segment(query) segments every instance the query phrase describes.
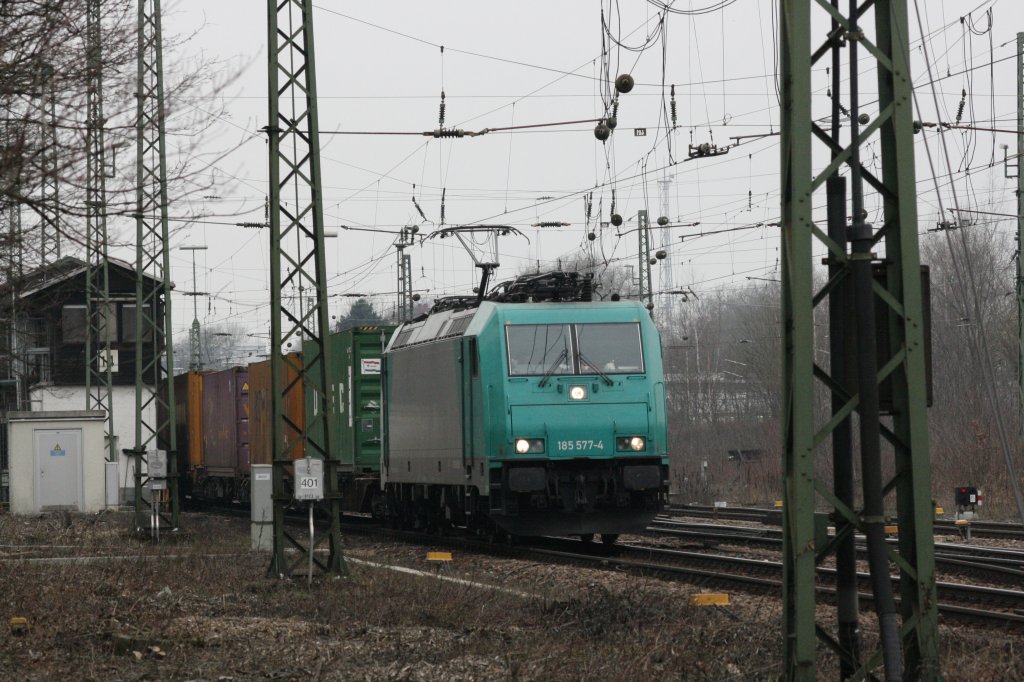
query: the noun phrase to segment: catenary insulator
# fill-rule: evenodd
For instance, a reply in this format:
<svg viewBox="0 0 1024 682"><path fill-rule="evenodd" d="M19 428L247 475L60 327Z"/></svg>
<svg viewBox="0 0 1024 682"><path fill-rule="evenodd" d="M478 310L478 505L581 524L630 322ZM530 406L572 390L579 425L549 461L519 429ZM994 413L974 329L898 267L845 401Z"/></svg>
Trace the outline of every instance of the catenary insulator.
<svg viewBox="0 0 1024 682"><path fill-rule="evenodd" d="M669 224L669 220L668 217L664 216L659 216L657 219L657 224L660 226L664 226Z"/></svg>
<svg viewBox="0 0 1024 682"><path fill-rule="evenodd" d="M628 74L622 74L615 79L615 87L618 92L624 94L629 93L633 88L635 83L633 77Z"/></svg>
<svg viewBox="0 0 1024 682"><path fill-rule="evenodd" d="M667 254L668 253L664 250L658 250L655 255L656 259L661 260L666 258Z"/></svg>
<svg viewBox="0 0 1024 682"><path fill-rule="evenodd" d="M623 221L622 216L616 213L613 213L610 218L610 221L613 226L617 227L622 225Z"/></svg>
<svg viewBox="0 0 1024 682"><path fill-rule="evenodd" d="M604 121L602 121L595 127L594 132L595 138L600 141L604 141L607 140L611 133L611 129L606 125Z"/></svg>
<svg viewBox="0 0 1024 682"><path fill-rule="evenodd" d="M589 232L587 236L588 240L592 241L596 240L596 234L593 232Z"/></svg>
<svg viewBox="0 0 1024 682"><path fill-rule="evenodd" d="M677 106L675 98L675 93L674 84L672 84L670 90L670 111L671 121L673 129L677 127Z"/></svg>

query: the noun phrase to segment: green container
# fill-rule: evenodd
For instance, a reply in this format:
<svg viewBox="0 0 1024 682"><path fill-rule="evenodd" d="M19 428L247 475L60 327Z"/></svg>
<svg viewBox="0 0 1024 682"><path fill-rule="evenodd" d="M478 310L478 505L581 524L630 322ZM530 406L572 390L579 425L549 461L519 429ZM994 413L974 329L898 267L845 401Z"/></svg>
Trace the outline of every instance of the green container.
<svg viewBox="0 0 1024 682"><path fill-rule="evenodd" d="M329 383L334 404L331 417L336 427L337 441L331 448L340 455L342 469L359 473L379 472L381 448L381 357L383 349L395 327L391 325L357 326L330 334L328 342L332 365ZM307 386L305 390L306 413L308 422L322 410L321 399ZM312 355L312 343L307 341L303 346L303 357L308 360ZM319 421L309 430L314 439L321 440Z"/></svg>

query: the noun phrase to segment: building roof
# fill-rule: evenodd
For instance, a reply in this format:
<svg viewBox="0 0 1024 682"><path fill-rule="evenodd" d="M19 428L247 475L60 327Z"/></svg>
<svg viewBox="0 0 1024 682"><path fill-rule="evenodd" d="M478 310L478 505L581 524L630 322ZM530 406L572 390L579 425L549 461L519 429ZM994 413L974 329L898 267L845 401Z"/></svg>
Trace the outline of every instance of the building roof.
<svg viewBox="0 0 1024 682"><path fill-rule="evenodd" d="M85 273L88 265L84 260L73 256L65 256L52 263L39 267L24 274L22 278L13 283L20 299L27 299ZM119 269L135 277L135 269L125 261L113 258L108 258L109 267ZM0 300L6 300L12 286L12 282L5 282L0 288ZM155 278L145 275L151 282L158 282Z"/></svg>

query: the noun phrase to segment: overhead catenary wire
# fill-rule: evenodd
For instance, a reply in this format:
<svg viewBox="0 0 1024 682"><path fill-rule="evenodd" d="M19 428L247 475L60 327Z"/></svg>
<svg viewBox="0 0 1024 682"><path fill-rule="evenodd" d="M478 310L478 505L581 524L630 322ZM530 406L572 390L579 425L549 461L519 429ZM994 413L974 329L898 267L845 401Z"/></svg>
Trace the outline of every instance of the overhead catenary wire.
<svg viewBox="0 0 1024 682"><path fill-rule="evenodd" d="M987 332L971 261L968 254L964 233L960 232L965 259L962 269L958 267L950 231L946 231L945 235L953 262L955 276L960 282L959 292L963 298L964 309L969 311L968 294L974 307L977 324L977 334L968 334L971 349L979 360L984 373L984 388L989 400L1016 504L1019 515L1024 522L1024 500L999 400L995 394L995 375L987 342ZM951 161L943 127L939 127L938 133L951 189L951 196L955 209L959 212L960 206L953 182ZM926 40L922 45L933 101L937 111L939 106ZM914 7L920 32L924 33L919 3L914 0ZM929 145L924 144L934 180L936 175ZM936 182L936 196L941 208L943 200ZM914 101L920 117L921 107L914 91Z"/></svg>
<svg viewBox="0 0 1024 682"><path fill-rule="evenodd" d="M367 184L369 185L373 185L375 189L379 187L380 199L381 203L388 197L392 196L394 185L392 178L384 176L374 178L373 182ZM455 216L454 209L458 205L461 209L463 196L457 191L456 191L451 182L445 183L447 192L447 203L449 204L448 208L452 210L452 216ZM351 201L363 199L370 200L376 200L376 196L377 192L371 193L363 193L362 195L358 194L360 188L354 187L350 190L354 193L346 199ZM432 184L429 177L427 177L427 183L420 182L419 188L423 188L424 194L420 195L421 201L426 197L424 204L425 207L430 206L429 202L431 201L430 195L432 191L426 188L426 184ZM512 197L516 196L516 192L515 188L516 184L516 178L505 178L506 182L504 183L508 192L507 196L510 197L506 204L510 201ZM714 173L707 172L708 165L702 164L702 168L700 172L702 176L702 180L707 180L707 182L720 182L714 178ZM549 214L551 210L556 210L558 202L550 202L550 206L542 207L540 210ZM399 168L398 172L391 173L394 177L394 182L401 182L403 174ZM764 152L766 152L771 149L775 145L765 144L763 145L759 145L759 149ZM503 208L507 210L518 208L518 205L514 205L503 206L499 204L498 208ZM397 224L402 221L388 220L385 214L384 216L382 209L382 217L385 222L392 222ZM621 177L629 175L628 171L627 173L614 173L615 176ZM651 167L658 165L657 160L652 159L652 163L648 166ZM405 185L406 189L400 190L408 197L408 185ZM705 80L713 81L717 79L712 78L713 74L707 74L709 78ZM548 190L542 189L537 192L537 194L548 193ZM476 210L471 213L478 215L482 213L481 211ZM704 197L708 196L708 192L701 192L700 194ZM369 172L379 171L376 169L365 169ZM761 176L761 174L755 174L754 176L755 180ZM417 146L417 150L421 150L426 147ZM451 48L446 48L447 53L450 49L455 54L454 50ZM721 79L723 82L733 80L731 79ZM624 187L628 186L628 179L623 185ZM413 212L413 207L409 207L410 214ZM713 186L707 186L707 189L713 190ZM754 155L757 156L763 156L762 152ZM442 187L438 187L437 192L440 193ZM623 166L623 168L629 169L630 165ZM605 205L607 208L608 203L606 197L605 201ZM558 130L556 134L562 134L562 131ZM375 164L362 164L366 166L371 166ZM445 93L451 98L451 93ZM436 203L433 209L436 213ZM431 96L436 98L436 90L435 94ZM408 202L408 200L403 197L404 201ZM346 188L345 192L351 191ZM623 191L627 192L630 190L626 189ZM702 183L702 190L705 186ZM378 184L377 180L382 180ZM587 191L592 191L590 187ZM711 3L703 3L707 5ZM636 43L635 39L632 43ZM975 64L975 68L979 65ZM357 183L352 183L350 184L354 185ZM531 190L523 190L527 192ZM532 207L533 202L530 203ZM452 114L452 111L448 112ZM417 156L417 161L419 160ZM704 221L709 223L709 221ZM400 191L395 190L396 192ZM637 188L639 188L638 184ZM512 203L516 204L516 202ZM532 210L532 208L528 210Z"/></svg>

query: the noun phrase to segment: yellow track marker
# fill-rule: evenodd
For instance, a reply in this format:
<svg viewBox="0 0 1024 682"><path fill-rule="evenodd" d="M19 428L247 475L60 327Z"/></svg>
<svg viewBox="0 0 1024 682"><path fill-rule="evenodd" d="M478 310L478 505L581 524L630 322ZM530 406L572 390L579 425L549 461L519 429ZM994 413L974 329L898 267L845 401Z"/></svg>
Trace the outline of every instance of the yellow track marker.
<svg viewBox="0 0 1024 682"><path fill-rule="evenodd" d="M436 562L448 562L452 561L452 553L444 551L432 551L427 553L427 561Z"/></svg>
<svg viewBox="0 0 1024 682"><path fill-rule="evenodd" d="M697 606L727 606L729 603L729 595L721 593L703 593L690 595L689 600L690 605Z"/></svg>

